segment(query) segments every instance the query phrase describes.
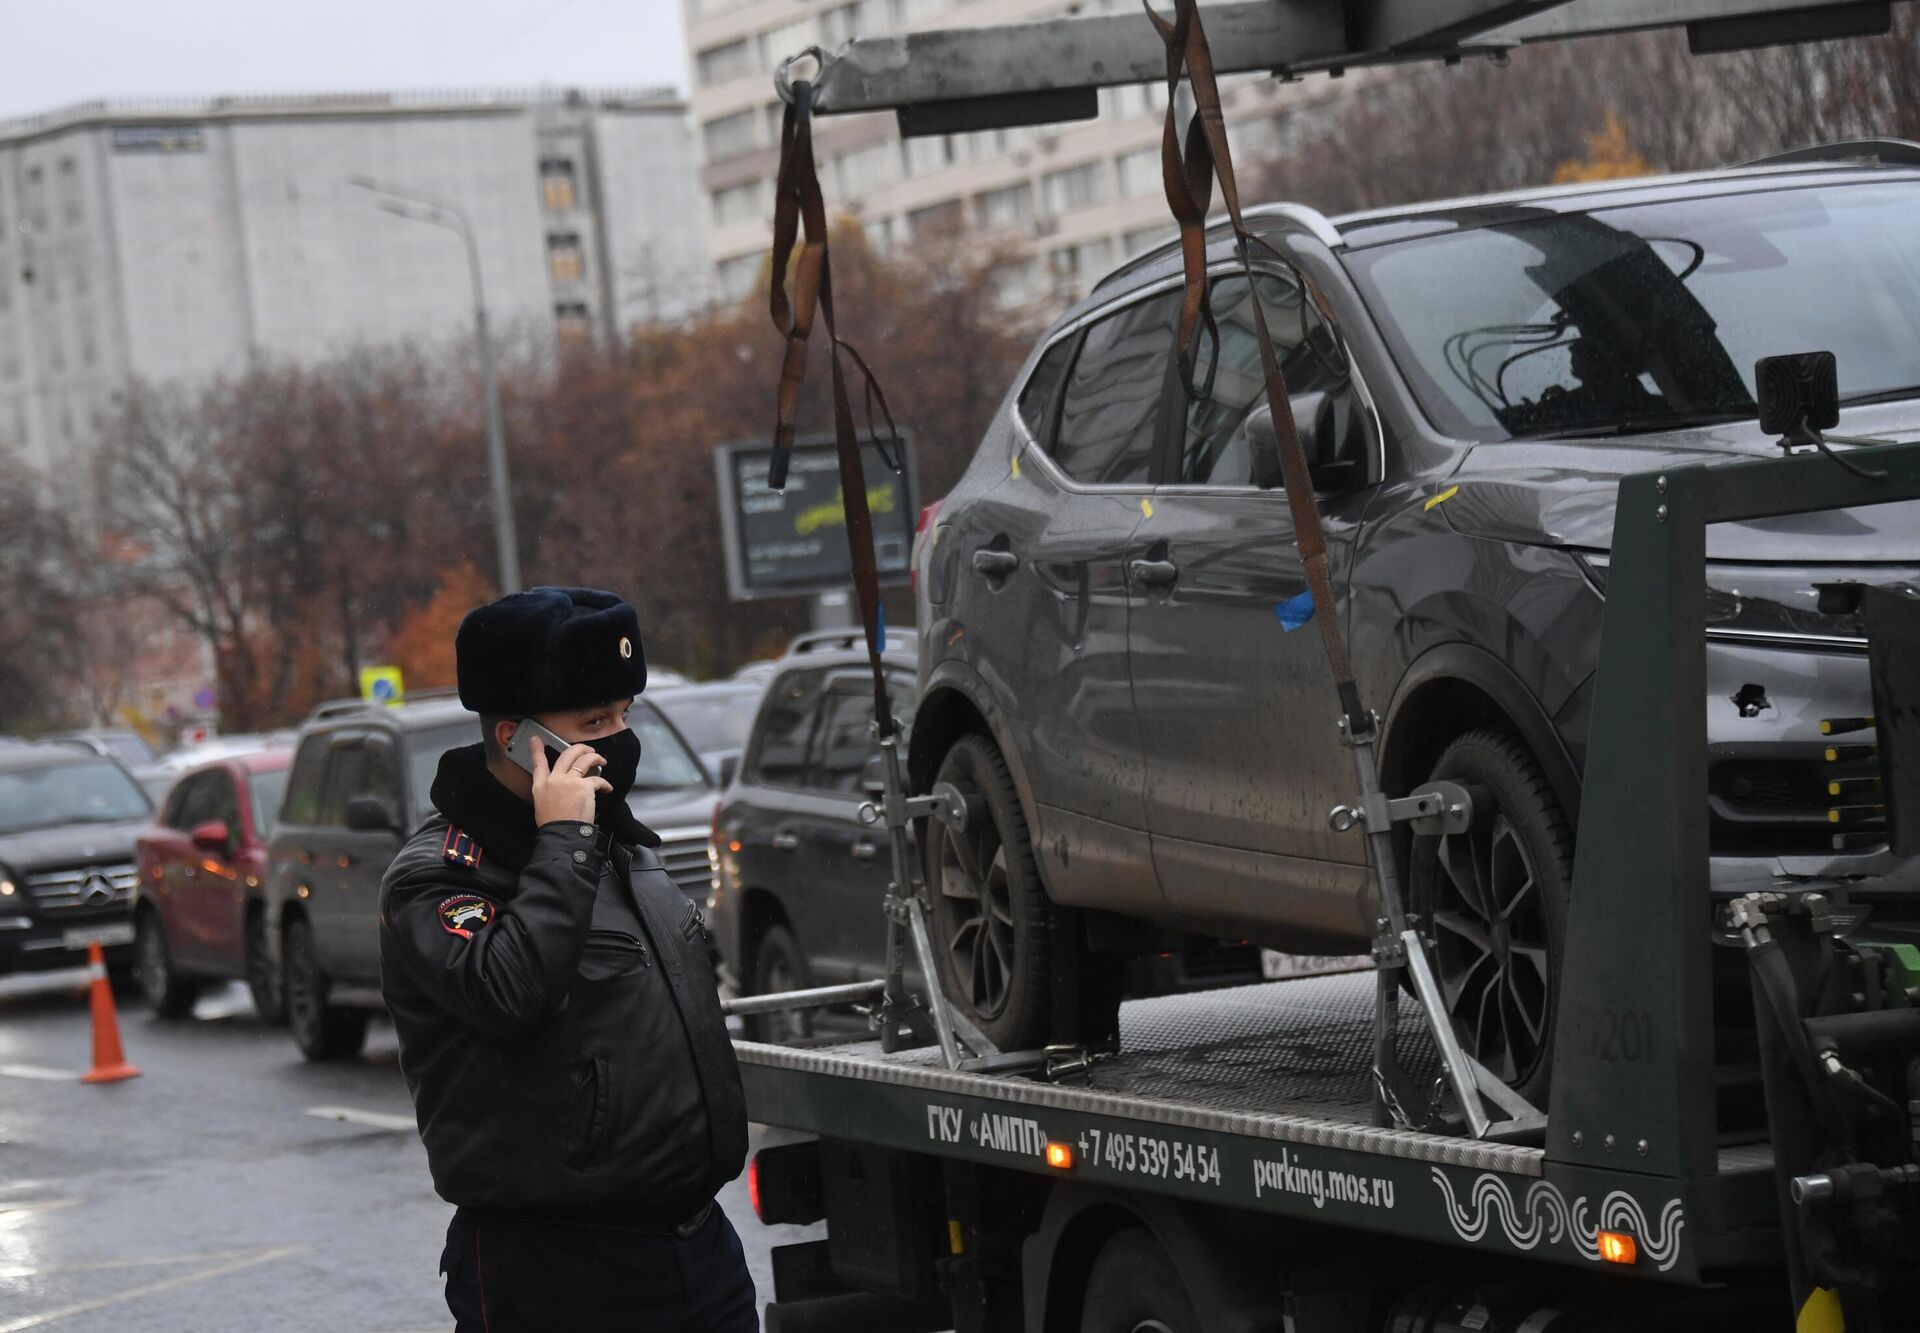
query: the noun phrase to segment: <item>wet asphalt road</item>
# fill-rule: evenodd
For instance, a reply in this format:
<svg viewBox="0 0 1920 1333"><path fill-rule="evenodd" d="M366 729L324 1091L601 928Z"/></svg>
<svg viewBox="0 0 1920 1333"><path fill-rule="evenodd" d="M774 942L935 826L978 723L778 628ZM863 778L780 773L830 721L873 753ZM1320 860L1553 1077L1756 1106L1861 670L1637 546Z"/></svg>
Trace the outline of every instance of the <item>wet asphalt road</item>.
<svg viewBox="0 0 1920 1333"><path fill-rule="evenodd" d="M0 979L0 1333L46 1328L65 1333L259 1333L263 1330L393 1333L451 1329L436 1268L451 1208L433 1194L389 1026L375 1024L362 1059L332 1066L306 1063L285 1032L261 1026L240 987L220 987L201 999L193 1021L158 1023L131 994L118 999L127 1059L144 1070L141 1078L93 1087L76 1081L90 1059L90 1030L82 973ZM752 1217L743 1178L726 1187L719 1199L742 1235L762 1304L771 1298L770 1248L815 1232L762 1226ZM750 1147L757 1150L779 1133L755 1126Z"/></svg>

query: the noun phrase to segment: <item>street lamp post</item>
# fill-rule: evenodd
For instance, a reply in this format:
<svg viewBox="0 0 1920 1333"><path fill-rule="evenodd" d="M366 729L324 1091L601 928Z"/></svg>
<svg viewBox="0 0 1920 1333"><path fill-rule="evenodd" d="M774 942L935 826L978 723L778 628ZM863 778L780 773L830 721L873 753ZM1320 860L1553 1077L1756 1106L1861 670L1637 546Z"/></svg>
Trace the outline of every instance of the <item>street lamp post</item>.
<svg viewBox="0 0 1920 1333"><path fill-rule="evenodd" d="M362 175L350 177L348 183L381 196L379 208L400 217L433 225L455 232L464 242L469 265L485 404L488 457L498 554L500 591L503 596L521 589L516 528L512 508L502 415L478 248L470 218L460 206Z"/></svg>

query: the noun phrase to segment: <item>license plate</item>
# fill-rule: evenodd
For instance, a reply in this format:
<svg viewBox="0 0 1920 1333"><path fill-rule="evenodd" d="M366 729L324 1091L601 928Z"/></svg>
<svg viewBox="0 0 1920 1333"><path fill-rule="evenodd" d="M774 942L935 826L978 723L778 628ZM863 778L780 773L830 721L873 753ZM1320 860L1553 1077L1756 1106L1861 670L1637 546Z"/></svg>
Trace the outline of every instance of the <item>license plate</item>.
<svg viewBox="0 0 1920 1333"><path fill-rule="evenodd" d="M104 925L67 929L62 933L62 943L66 950L82 950L97 942L103 947L133 943L136 933L131 923L113 923Z"/></svg>
<svg viewBox="0 0 1920 1333"><path fill-rule="evenodd" d="M1277 980L1373 969L1373 959L1368 955L1338 956L1294 955L1268 949L1261 949L1261 969L1264 979Z"/></svg>

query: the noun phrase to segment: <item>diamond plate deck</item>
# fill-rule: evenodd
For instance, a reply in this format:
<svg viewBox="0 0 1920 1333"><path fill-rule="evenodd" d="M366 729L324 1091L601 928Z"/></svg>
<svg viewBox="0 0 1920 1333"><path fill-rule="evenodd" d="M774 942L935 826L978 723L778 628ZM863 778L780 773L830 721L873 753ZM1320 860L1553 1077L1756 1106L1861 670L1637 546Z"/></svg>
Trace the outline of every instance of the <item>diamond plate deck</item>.
<svg viewBox="0 0 1920 1333"><path fill-rule="evenodd" d="M1379 1152L1390 1156L1534 1176L1543 1174L1541 1150L1372 1125L1371 1034L1375 977L1358 973L1132 1001L1121 1008L1121 1054L1098 1064L1089 1077L1055 1085L1023 1078L947 1071L933 1047L884 1056L875 1040L798 1048L736 1042L741 1062L973 1095L1311 1145ZM1402 1060L1416 1084L1429 1087L1438 1073L1438 1060L1416 1003L1402 996L1398 1016Z"/></svg>

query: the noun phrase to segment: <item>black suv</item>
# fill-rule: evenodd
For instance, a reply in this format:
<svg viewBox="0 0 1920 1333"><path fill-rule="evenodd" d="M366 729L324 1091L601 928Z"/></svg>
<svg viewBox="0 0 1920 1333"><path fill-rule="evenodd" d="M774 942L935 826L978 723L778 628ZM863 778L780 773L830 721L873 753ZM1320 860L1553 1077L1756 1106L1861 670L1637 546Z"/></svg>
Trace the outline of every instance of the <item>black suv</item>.
<svg viewBox="0 0 1920 1333"><path fill-rule="evenodd" d="M479 718L446 694L415 694L397 708L349 700L320 705L303 726L269 854L266 888L267 936L283 975L288 1023L302 1052L312 1060L344 1058L360 1051L370 1015L381 1010L378 917L380 882L406 836L431 814L430 788L444 752L480 742ZM629 721L642 743L642 759L628 806L663 838L658 853L668 874L691 899L704 902L711 887L707 845L715 796L712 781L686 743L652 704L636 699Z"/></svg>
<svg viewBox="0 0 1920 1333"><path fill-rule="evenodd" d="M1456 200L1332 219L1293 204L1251 210L1248 224L1324 293L1336 318L1325 320L1287 265L1256 252L1251 289L1222 230L1207 240L1217 334L1200 339L1190 395L1172 353L1183 283L1179 250L1163 246L1112 274L1040 340L922 546L917 567L922 694L910 752L916 788L947 780L988 801L1000 844L1033 850L989 896L943 890L944 864L928 857L946 990L1004 1047L1043 1043L1062 961L1047 955L1059 915L1094 909L1303 952L1352 952L1372 936L1376 911L1363 837L1329 827L1329 808L1355 797L1353 767L1336 734L1334 700L1285 498L1260 487L1247 429L1264 390L1251 313L1256 296L1275 335L1323 513L1338 605L1364 700L1384 718L1382 772L1392 796L1437 777L1477 788L1475 827L1458 836L1409 840L1410 903L1433 934L1442 993L1464 1042L1493 1071L1536 1098L1545 1085L1617 483L1626 474L1778 455L1756 421L1754 362L1774 353L1833 350L1847 434L1912 440L1920 428L1920 174L1912 149L1856 145L1818 160ZM1920 581L1920 503L1711 526L1706 542L1709 824L1716 892L1816 884L1887 912L1910 910L1919 865L1894 857L1874 811L1831 811L1821 719L1870 714L1860 586Z"/></svg>
<svg viewBox="0 0 1920 1333"><path fill-rule="evenodd" d="M136 877L133 841L153 812L145 792L117 760L64 745L8 745L0 748L0 974L74 966L85 962L89 942L102 943L110 967L118 974L130 971L134 929L129 904Z"/></svg>

